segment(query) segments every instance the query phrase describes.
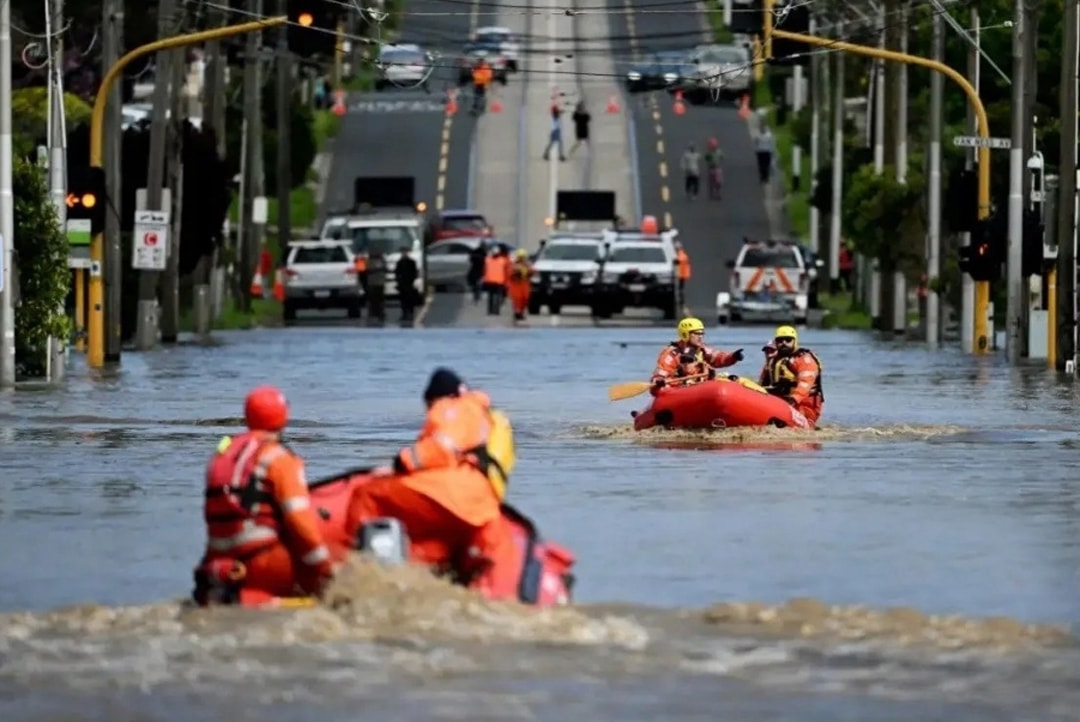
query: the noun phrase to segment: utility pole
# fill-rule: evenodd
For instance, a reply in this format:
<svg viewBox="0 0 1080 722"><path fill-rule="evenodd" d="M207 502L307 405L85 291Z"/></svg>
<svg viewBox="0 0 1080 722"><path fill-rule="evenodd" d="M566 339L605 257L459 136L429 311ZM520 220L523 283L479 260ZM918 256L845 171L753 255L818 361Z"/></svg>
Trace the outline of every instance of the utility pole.
<svg viewBox="0 0 1080 722"><path fill-rule="evenodd" d="M885 120L887 89L885 60L874 60L875 75L874 90L874 108L873 155L875 173L880 176L884 171L886 124ZM864 268L870 268L870 283L866 294L870 300L868 304L873 328L879 328L881 324L881 277L879 260L873 258L866 261ZM878 21L879 48L886 49L885 37L886 19L884 15L884 6L879 6Z"/></svg>
<svg viewBox="0 0 1080 722"><path fill-rule="evenodd" d="M882 85L884 110L882 114L884 123L882 138L883 168L889 165L898 176L901 163L898 155L901 147L899 137L904 134L900 124L899 92L900 88L900 66L896 63L888 63L885 68L885 81ZM874 328L883 331L893 331L896 314L894 289L896 273L888 269L881 269L878 288L879 304L878 322ZM904 32L899 21L899 0L882 0L884 46L887 51L901 52L900 35Z"/></svg>
<svg viewBox="0 0 1080 722"><path fill-rule="evenodd" d="M243 155L245 161L241 170L243 180L240 207L241 226L237 235L238 245L235 290L239 307L247 312L251 307L251 299L248 291L252 273L257 262L262 239L262 227L253 223L252 210L252 199L263 192L263 166L261 88L261 35L253 32L246 37L243 93L245 140ZM263 0L253 0L253 12L259 16L263 15Z"/></svg>
<svg viewBox="0 0 1080 722"><path fill-rule="evenodd" d="M975 316L975 281L967 274L961 274L961 308L960 331L962 352L969 355L975 352L974 338ZM975 46L969 48L967 62L967 78L978 93L980 86L981 55L980 51L981 29L979 11L973 6L970 11L970 22L976 42ZM967 109L967 134L974 136L977 132L977 118L969 103ZM965 157L965 169L971 172L975 168L978 156L978 149L972 147ZM961 233L960 246L967 246L971 244L971 232Z"/></svg>
<svg viewBox="0 0 1080 722"><path fill-rule="evenodd" d="M179 315L179 261L181 241L183 197L183 167L182 158L184 142L184 125L187 114L186 101L187 72L184 51L175 49L170 67L171 83L170 107L171 119L167 126L167 169L168 185L171 190L169 238L165 272L159 276L159 296L161 300L161 341L166 344L176 343L178 337Z"/></svg>
<svg viewBox="0 0 1080 722"><path fill-rule="evenodd" d="M823 65L821 54L814 51L811 55L811 129L810 191L812 199L816 194L817 180L821 159L821 110L824 104L825 81L821 76ZM816 206L811 205L809 211L809 243L814 252L820 256L820 212ZM811 6L810 35L816 34L816 11Z"/></svg>
<svg viewBox="0 0 1080 722"><path fill-rule="evenodd" d="M283 26L278 30L277 49L276 103L277 107L277 162L276 166L277 186L277 225L279 256L278 263L283 265L291 238L291 210L290 205L291 185L291 132L292 80L292 64L288 44L288 26ZM279 14L287 15L287 0L279 0ZM271 279L264 279L264 283L272 283Z"/></svg>
<svg viewBox="0 0 1080 722"><path fill-rule="evenodd" d="M50 51L50 58L48 70L49 114L48 161L50 193L56 213L58 224L62 233L66 232L66 212L67 178L65 113L63 79L64 57L62 28L64 27L63 0L52 0L51 5L47 3L49 14L46 27L47 41ZM64 378L67 339L50 338L48 344L49 359L47 363L49 382L60 382Z"/></svg>
<svg viewBox="0 0 1080 722"><path fill-rule="evenodd" d="M908 64L899 64L896 74L896 81L893 89L896 94L896 123L894 127L896 148L895 169L895 180L901 184L906 184L908 157ZM905 334L907 327L907 287L906 278L902 269L897 268L893 270L892 287L892 330L895 335ZM900 53L908 54L908 0L900 0L898 29Z"/></svg>
<svg viewBox="0 0 1080 722"><path fill-rule="evenodd" d="M1060 96L1061 135L1059 165L1059 193L1057 207L1057 315L1057 368L1064 371L1067 360L1075 360L1076 353L1075 334L1077 319L1076 294L1076 256L1075 252L1076 230L1075 216L1076 207L1078 155L1077 150L1078 84L1080 41L1080 0L1065 0Z"/></svg>
<svg viewBox="0 0 1080 722"><path fill-rule="evenodd" d="M1009 177L1007 269L1006 353L1010 365L1020 362L1023 347L1022 308L1024 301L1021 272L1023 216L1023 176L1026 166L1024 155L1025 140L1024 93L1027 77L1027 60L1025 52L1026 13L1023 0L1015 0L1012 45L1012 80L1011 139Z"/></svg>
<svg viewBox="0 0 1080 722"><path fill-rule="evenodd" d="M10 59L12 55L10 1L2 1L0 5L0 58L5 59L0 65L0 389L15 388L15 326L13 302L13 245L14 241L12 139L12 80Z"/></svg>
<svg viewBox="0 0 1080 722"><path fill-rule="evenodd" d="M146 210L172 210L162 208L169 120L166 116L172 106L170 91L174 75L171 71L176 52L171 50L155 53L155 78L153 94L153 112L151 122L149 145L149 160L146 193ZM156 345L158 336L158 302L157 297L158 271L141 270L139 276L139 295L136 340L136 348L141 351L153 349ZM176 0L161 0L158 18L158 38L165 38L174 34L176 7ZM169 238L169 246L175 245L175 239Z"/></svg>
<svg viewBox="0 0 1080 722"><path fill-rule="evenodd" d="M110 203L106 211L104 246L105 316L104 358L107 363L119 362L121 357L123 294L122 282L125 260L123 256L121 238L122 182L122 87L117 83L110 88L104 120L105 126L103 155L106 172L106 197ZM117 62L123 45L124 17L123 0L104 0L102 24L102 74Z"/></svg>
<svg viewBox="0 0 1080 722"><path fill-rule="evenodd" d="M833 155L831 211L830 216L830 237L828 261L830 274L830 287L835 287L839 279L839 263L841 236L841 215L843 184L845 94L844 92L846 55L842 52L834 53L836 72L833 84L833 115L832 120L834 135L832 151ZM838 22L836 35L843 38L843 24Z"/></svg>
<svg viewBox="0 0 1080 722"><path fill-rule="evenodd" d="M930 284L940 276L941 208L941 140L943 121L943 76L937 72L931 72L930 122L928 198L927 278ZM928 291L926 309L926 339L930 348L936 348L940 339L940 309L938 292L931 287ZM944 61L944 22L939 12L934 11L932 22L932 47L933 59L939 62Z"/></svg>
<svg viewBox="0 0 1080 722"><path fill-rule="evenodd" d="M204 70L206 80L202 90L202 117L215 134L217 156L224 159L226 151L226 132L225 127L226 99L228 95L226 72L227 59L222 50L222 42L217 40L207 43ZM200 260L194 291L194 308L195 330L200 336L208 334L221 306L221 298L224 289L223 274L219 266L219 248L215 247L211 255ZM211 11L215 26L225 24L229 0L225 0L223 11ZM222 234L228 243L228 219L226 218Z"/></svg>

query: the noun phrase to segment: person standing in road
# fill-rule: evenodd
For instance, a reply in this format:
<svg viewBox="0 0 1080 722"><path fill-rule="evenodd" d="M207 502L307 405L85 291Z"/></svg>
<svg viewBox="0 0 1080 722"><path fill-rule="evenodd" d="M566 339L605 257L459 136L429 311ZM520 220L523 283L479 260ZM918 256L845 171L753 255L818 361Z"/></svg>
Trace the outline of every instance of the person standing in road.
<svg viewBox="0 0 1080 722"><path fill-rule="evenodd" d="M770 129L766 126L762 125L760 131L754 139L759 173L760 182L763 184L769 183L775 150L775 139Z"/></svg>
<svg viewBox="0 0 1080 722"><path fill-rule="evenodd" d="M681 168L684 174L686 195L689 200L695 199L699 191L701 163L702 159L701 155L696 149L695 144L689 144L681 160Z"/></svg>
<svg viewBox="0 0 1080 722"><path fill-rule="evenodd" d="M477 115L485 110L487 91L491 84L493 77L493 71L490 65L485 58L480 58L476 64L472 72L472 76L474 95L474 100L472 110L472 115Z"/></svg>
<svg viewBox="0 0 1080 722"><path fill-rule="evenodd" d="M481 243L469 252L469 268L466 279L468 286L472 293L474 305L479 304L481 298L482 290L481 280L484 274L484 270L485 260L488 253L488 248L486 243Z"/></svg>
<svg viewBox="0 0 1080 722"><path fill-rule="evenodd" d="M506 265L504 261L505 251L497 247L485 258L483 278L483 285L487 295L487 314L494 316L499 315L506 289L508 278Z"/></svg>
<svg viewBox="0 0 1080 722"><path fill-rule="evenodd" d="M381 324L385 322L385 288L387 277L387 262L382 252L374 251L369 255L367 277L369 322L376 321Z"/></svg>
<svg viewBox="0 0 1080 722"><path fill-rule="evenodd" d="M589 143L589 131L591 120L591 116L586 107L584 101L580 101L577 105L574 113L572 117L575 128L575 142L568 154L572 156L579 146L585 143L588 147L591 156L591 146Z"/></svg>
<svg viewBox="0 0 1080 722"><path fill-rule="evenodd" d="M678 284L678 297L680 306L685 306L685 287L687 282L691 277L691 263L688 255L684 247L681 242L675 240L676 257Z"/></svg>
<svg viewBox="0 0 1080 722"><path fill-rule="evenodd" d="M551 125L549 136L549 142L543 154L543 158L545 161L549 159L552 147L557 145L559 154L560 161L566 161L563 147L561 127L561 118L562 112L557 102L554 101L550 109Z"/></svg>
<svg viewBox="0 0 1080 722"><path fill-rule="evenodd" d="M402 312L401 323L412 323L414 319L414 310L419 301L417 297L418 293L415 286L419 276L418 266L406 250L397 262L393 271L398 291Z"/></svg>

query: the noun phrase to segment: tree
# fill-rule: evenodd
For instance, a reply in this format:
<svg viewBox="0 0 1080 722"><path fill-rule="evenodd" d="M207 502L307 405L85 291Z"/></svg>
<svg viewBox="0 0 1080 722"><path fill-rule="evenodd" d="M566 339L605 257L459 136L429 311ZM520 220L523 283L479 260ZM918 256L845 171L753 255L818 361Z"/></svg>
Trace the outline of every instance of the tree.
<svg viewBox="0 0 1080 722"><path fill-rule="evenodd" d="M68 242L60 228L55 210L50 198L44 174L39 167L21 158L15 158L13 167L14 215L14 253L16 266L19 270L20 296L15 312L16 362L26 376L45 376L49 337L54 337L66 340L70 332L70 323L63 309L70 282L70 273L67 266Z"/></svg>
<svg viewBox="0 0 1080 722"><path fill-rule="evenodd" d="M48 107L47 97L48 93L45 87L38 86L17 90L12 93L13 151L17 157L32 158L38 145L45 144L48 125L47 111ZM69 93L64 93L64 100L66 123L70 129L88 121L91 113L91 107L81 99Z"/></svg>
<svg viewBox="0 0 1080 722"><path fill-rule="evenodd" d="M879 175L871 165L864 165L854 173L845 191L842 207L842 225L845 235L854 243L856 252L878 260L882 271L887 272L901 270L910 279L917 278L924 266L925 223L922 211L924 184L920 173L909 172L906 184L895 180L895 169L889 166Z"/></svg>

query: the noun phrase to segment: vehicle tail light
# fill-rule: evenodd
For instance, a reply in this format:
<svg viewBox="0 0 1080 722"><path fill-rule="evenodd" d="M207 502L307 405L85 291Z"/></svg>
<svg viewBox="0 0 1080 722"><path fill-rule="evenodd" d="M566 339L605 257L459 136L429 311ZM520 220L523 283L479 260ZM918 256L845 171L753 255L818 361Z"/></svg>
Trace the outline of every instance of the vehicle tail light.
<svg viewBox="0 0 1080 722"><path fill-rule="evenodd" d="M299 272L293 269L285 268L285 276L288 278L296 278L300 276Z"/></svg>

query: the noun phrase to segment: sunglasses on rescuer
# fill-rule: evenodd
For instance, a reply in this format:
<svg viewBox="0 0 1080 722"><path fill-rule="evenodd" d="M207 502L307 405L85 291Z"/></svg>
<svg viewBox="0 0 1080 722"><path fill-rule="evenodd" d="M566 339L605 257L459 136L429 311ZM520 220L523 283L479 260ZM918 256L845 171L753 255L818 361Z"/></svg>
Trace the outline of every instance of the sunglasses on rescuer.
<svg viewBox="0 0 1080 722"><path fill-rule="evenodd" d="M774 339L775 344L786 345L792 345L795 343L795 339L791 337L778 337Z"/></svg>

